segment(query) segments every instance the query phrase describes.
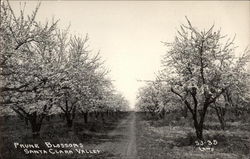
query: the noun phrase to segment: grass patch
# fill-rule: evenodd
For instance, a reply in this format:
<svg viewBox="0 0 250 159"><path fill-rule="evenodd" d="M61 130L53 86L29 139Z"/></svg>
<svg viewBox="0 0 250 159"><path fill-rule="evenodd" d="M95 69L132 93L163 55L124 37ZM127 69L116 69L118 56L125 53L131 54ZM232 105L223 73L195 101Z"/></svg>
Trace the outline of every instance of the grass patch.
<svg viewBox="0 0 250 159"><path fill-rule="evenodd" d="M201 151L199 147L195 146L196 137L195 132L192 126L192 120L181 118L178 120L169 120L165 122L166 119L155 121L157 120L143 120L143 117L139 114L137 118L137 127L141 130L137 132L137 143L138 147L137 152L139 157L147 159L152 158L169 158L173 159L177 158L198 159L212 159L216 158L221 159L246 159L250 158L250 135L250 129L246 126L250 123L243 123L239 121L235 122L228 122L228 126L225 131L218 129L219 123L214 120L206 121L206 128L203 133L205 141L210 140L217 140L219 145L213 146L214 150L212 151Z"/></svg>
<svg viewBox="0 0 250 159"><path fill-rule="evenodd" d="M53 155L48 153L49 154L32 154L26 155L23 148L15 149L14 142L26 144L38 144L41 149L49 150L43 142L49 142L57 144L64 143L74 143L78 144L80 143L84 144L84 149L95 149L96 145L105 142L115 140L115 138L119 138L119 136L110 138L107 134L112 131L123 118L127 116L127 114L118 114L114 116L105 117L105 122L101 119L96 119L94 118L89 120L89 123L85 124L83 119L79 117L75 120L74 125L72 129L68 129L65 124L65 121L58 117L56 117L49 121L45 120L40 133L40 138L33 140L31 132L30 125L27 126L24 121L17 118L4 120L3 124L0 127L1 134L0 137L0 158L7 159L63 159L68 158L72 159L89 158L94 159L99 158L112 157L113 154L106 152L102 152L99 154L79 154L74 152L73 154L57 154Z"/></svg>

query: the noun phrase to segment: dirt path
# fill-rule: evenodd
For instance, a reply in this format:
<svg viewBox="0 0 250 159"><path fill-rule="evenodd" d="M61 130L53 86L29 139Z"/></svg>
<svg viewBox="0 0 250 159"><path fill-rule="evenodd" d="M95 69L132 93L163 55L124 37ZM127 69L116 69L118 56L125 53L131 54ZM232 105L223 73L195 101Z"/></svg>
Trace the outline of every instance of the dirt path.
<svg viewBox="0 0 250 159"><path fill-rule="evenodd" d="M136 148L136 136L135 129L136 131L135 123L136 117L135 113L131 113L131 114L121 121L118 125L113 131L108 134L111 138L114 138L114 141L110 142L106 142L102 144L97 146L96 149L97 149L110 153L114 155L113 157L116 158L122 158L126 159L130 158L132 159L136 159L136 153L137 155Z"/></svg>

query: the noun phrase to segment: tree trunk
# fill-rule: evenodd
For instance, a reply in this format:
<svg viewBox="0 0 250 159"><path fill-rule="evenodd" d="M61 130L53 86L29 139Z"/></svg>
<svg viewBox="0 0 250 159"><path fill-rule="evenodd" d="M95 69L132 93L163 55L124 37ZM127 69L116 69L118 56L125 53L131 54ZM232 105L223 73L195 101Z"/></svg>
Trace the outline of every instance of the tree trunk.
<svg viewBox="0 0 250 159"><path fill-rule="evenodd" d="M159 119L163 119L163 114L161 113L163 112L159 113Z"/></svg>
<svg viewBox="0 0 250 159"><path fill-rule="evenodd" d="M73 122L71 119L67 119L67 126L68 128L72 128Z"/></svg>
<svg viewBox="0 0 250 159"><path fill-rule="evenodd" d="M159 112L159 117L160 119L164 119L165 115L165 109L162 109L160 113Z"/></svg>
<svg viewBox="0 0 250 159"><path fill-rule="evenodd" d="M102 122L105 123L105 121L104 112L101 112L101 114Z"/></svg>
<svg viewBox="0 0 250 159"><path fill-rule="evenodd" d="M49 123L50 120L50 116L47 116L46 119Z"/></svg>
<svg viewBox="0 0 250 159"><path fill-rule="evenodd" d="M239 118L241 113L238 108L237 106L234 110L235 117L238 119Z"/></svg>
<svg viewBox="0 0 250 159"><path fill-rule="evenodd" d="M36 123L30 122L31 124L32 130L32 134L33 138L39 138L40 136L41 123Z"/></svg>
<svg viewBox="0 0 250 159"><path fill-rule="evenodd" d="M72 128L73 124L73 120L71 119L69 114L65 114L66 116L67 127L70 128Z"/></svg>
<svg viewBox="0 0 250 159"><path fill-rule="evenodd" d="M197 110L197 105L193 107L196 109L191 110L193 109L190 108L190 106L188 102L185 103L188 109L188 107L189 107L188 111L189 110L192 115L194 126L196 132L196 136L198 140L203 140L203 127L205 116L207 109L208 105L204 105L204 108L201 113L198 113ZM198 123L198 114L200 115L200 120ZM195 103L197 104L196 101Z"/></svg>
<svg viewBox="0 0 250 159"><path fill-rule="evenodd" d="M29 121L31 125L32 131L32 135L34 139L37 138L41 137L40 136L40 131L42 123L43 118L39 120L38 119L37 113L35 112L31 114L28 118Z"/></svg>
<svg viewBox="0 0 250 159"><path fill-rule="evenodd" d="M215 107L216 112L218 119L220 123L220 126L222 130L225 130L225 126L226 126L225 122L225 118L226 110L225 108Z"/></svg>
<svg viewBox="0 0 250 159"><path fill-rule="evenodd" d="M95 117L97 121L99 114L99 112L95 112Z"/></svg>
<svg viewBox="0 0 250 159"><path fill-rule="evenodd" d="M197 139L202 140L203 140L203 126L199 125L194 129L196 129L196 133Z"/></svg>
<svg viewBox="0 0 250 159"><path fill-rule="evenodd" d="M95 117L94 116L93 112L90 112L89 115L89 120L94 120Z"/></svg>
<svg viewBox="0 0 250 159"><path fill-rule="evenodd" d="M65 118L65 116L62 112L60 115L59 113L59 118L63 120L64 122Z"/></svg>
<svg viewBox="0 0 250 159"><path fill-rule="evenodd" d="M199 113L200 117L199 123L198 120L197 113L192 114L193 118L194 124L195 129L197 138L199 140L203 140L203 129L204 121L207 109L207 105L206 107L205 105L203 111Z"/></svg>
<svg viewBox="0 0 250 159"><path fill-rule="evenodd" d="M28 118L23 119L25 120L25 123L27 127L29 124L29 122Z"/></svg>
<svg viewBox="0 0 250 159"><path fill-rule="evenodd" d="M84 112L83 114L84 118L84 123L88 123L88 112Z"/></svg>

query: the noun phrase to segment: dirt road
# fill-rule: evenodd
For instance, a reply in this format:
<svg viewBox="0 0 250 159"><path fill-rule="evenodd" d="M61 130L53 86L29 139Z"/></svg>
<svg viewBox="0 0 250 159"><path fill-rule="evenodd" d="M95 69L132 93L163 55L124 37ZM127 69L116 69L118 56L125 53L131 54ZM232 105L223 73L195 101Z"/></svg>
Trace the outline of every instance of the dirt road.
<svg viewBox="0 0 250 159"><path fill-rule="evenodd" d="M135 123L136 117L135 113L132 113L129 115L119 123L117 127L111 132L107 135L115 139L111 142L105 142L100 145L99 145L95 148L112 154L113 154L113 158L136 159L136 153L137 155L136 148L136 130Z"/></svg>

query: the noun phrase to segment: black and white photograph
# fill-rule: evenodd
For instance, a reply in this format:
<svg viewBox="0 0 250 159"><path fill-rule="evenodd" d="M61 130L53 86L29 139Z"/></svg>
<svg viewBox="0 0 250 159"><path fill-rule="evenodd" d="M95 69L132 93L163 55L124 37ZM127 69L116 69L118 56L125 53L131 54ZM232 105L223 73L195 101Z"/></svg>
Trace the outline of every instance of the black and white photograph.
<svg viewBox="0 0 250 159"><path fill-rule="evenodd" d="M132 0L128 1L114 0L0 0L0 159L250 159L250 1L212 1Z"/></svg>

